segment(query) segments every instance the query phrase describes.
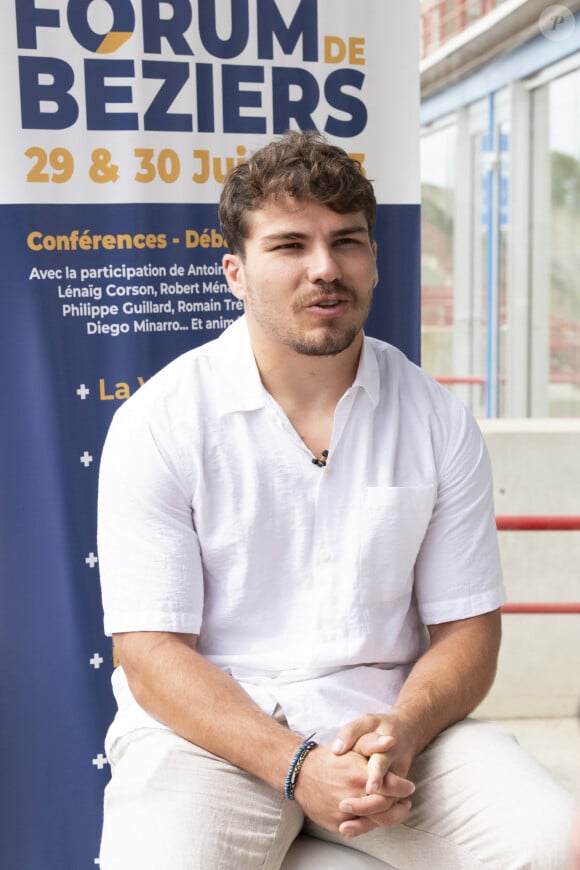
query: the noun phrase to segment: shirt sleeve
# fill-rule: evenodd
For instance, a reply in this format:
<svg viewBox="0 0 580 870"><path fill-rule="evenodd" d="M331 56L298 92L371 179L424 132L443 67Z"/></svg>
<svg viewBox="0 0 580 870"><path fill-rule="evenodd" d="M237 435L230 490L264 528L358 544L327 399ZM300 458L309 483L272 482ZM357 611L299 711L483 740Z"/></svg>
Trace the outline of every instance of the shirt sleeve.
<svg viewBox="0 0 580 870"><path fill-rule="evenodd" d="M154 431L138 403L135 408L130 399L115 415L106 439L100 467L98 509L98 552L106 634L133 631L167 631L198 634L200 628L203 603L203 577L199 543L192 521L192 478L179 467L176 452L168 441L171 435L160 426Z"/></svg>
<svg viewBox="0 0 580 870"><path fill-rule="evenodd" d="M505 598L494 511L491 465L483 438L475 420L466 408L457 403L455 407L455 419L445 434L446 443L439 465L437 497L432 516L416 562L415 575L415 592L422 621L427 625L466 618L493 610L504 604Z"/></svg>

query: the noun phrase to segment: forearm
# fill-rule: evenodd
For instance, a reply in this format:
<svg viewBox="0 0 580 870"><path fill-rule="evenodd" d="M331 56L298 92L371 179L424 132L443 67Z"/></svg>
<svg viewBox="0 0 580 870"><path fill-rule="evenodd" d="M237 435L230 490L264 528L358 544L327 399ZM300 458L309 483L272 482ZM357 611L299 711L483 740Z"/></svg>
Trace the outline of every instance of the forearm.
<svg viewBox="0 0 580 870"><path fill-rule="evenodd" d="M401 691L392 713L403 729L410 743L413 759L445 728L469 715L490 689L495 676L501 633L501 620L499 610L473 618L430 627L431 643L429 648L414 666Z"/></svg>
<svg viewBox="0 0 580 870"><path fill-rule="evenodd" d="M280 791L283 787L289 764L301 738L263 712L234 679L209 662L195 651L195 637L157 632L139 632L115 635L115 646L119 660L124 669L133 695L144 709L184 738L250 772Z"/></svg>
<svg viewBox="0 0 580 870"><path fill-rule="evenodd" d="M143 708L183 737L260 778L279 792L283 791L288 769L302 738L264 713L232 678L195 652L195 637L153 632L138 632L115 635L115 644L119 660L125 671L132 693ZM296 798L307 815L328 830L336 831L351 815L340 810L340 801L352 794L363 795L367 772L367 762L357 753L348 753L339 759L326 746L320 746L310 753L299 777ZM373 797L369 811L373 818L358 822L357 834L378 824L394 824L403 820L409 812L406 801L392 808L392 800L378 795ZM403 781L398 784L398 796L405 797L413 786Z"/></svg>

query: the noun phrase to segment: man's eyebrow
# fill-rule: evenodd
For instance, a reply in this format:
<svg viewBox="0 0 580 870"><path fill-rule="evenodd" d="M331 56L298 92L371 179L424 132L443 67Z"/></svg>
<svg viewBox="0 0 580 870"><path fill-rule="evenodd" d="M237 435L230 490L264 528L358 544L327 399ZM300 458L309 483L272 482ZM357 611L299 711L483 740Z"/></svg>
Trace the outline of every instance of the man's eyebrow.
<svg viewBox="0 0 580 870"><path fill-rule="evenodd" d="M364 224L358 224L340 228L330 234L334 236L353 235L362 233L364 234L368 234L368 227Z"/></svg>
<svg viewBox="0 0 580 870"><path fill-rule="evenodd" d="M262 241L266 242L273 241L292 239L303 239L307 238L307 234L296 231L287 230L289 231L282 231L275 233L268 234L262 237Z"/></svg>
<svg viewBox="0 0 580 870"><path fill-rule="evenodd" d="M268 234L262 237L262 242L267 242L285 240L302 240L308 238L308 234L299 231L289 230ZM348 235L362 234L368 234L368 228L362 224L357 224L336 229L330 233L331 237L340 237Z"/></svg>

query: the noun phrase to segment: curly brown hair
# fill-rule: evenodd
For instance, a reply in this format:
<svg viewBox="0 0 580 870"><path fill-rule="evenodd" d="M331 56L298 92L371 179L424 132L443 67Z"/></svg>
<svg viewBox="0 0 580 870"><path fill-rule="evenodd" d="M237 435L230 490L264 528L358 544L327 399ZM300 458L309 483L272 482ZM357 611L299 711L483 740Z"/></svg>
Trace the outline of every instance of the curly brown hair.
<svg viewBox="0 0 580 870"><path fill-rule="evenodd" d="M324 136L315 131L291 131L257 151L245 162L233 168L226 178L219 204L219 217L222 230L231 252L244 254L244 243L248 233L247 213L259 208L267 200L290 196L301 202L314 201L325 205L337 213L344 214L363 211L371 237L375 223L377 206L373 187L363 174L359 162L353 159L342 149L329 143Z"/></svg>

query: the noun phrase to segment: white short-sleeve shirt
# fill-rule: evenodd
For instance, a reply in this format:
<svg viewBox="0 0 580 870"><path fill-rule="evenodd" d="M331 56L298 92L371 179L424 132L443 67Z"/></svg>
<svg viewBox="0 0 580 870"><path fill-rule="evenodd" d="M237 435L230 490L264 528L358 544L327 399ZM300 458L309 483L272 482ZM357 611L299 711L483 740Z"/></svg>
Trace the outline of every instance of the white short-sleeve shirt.
<svg viewBox="0 0 580 870"><path fill-rule="evenodd" d="M198 652L233 676L268 713L280 703L292 728L300 733L316 731L319 742L330 740L342 723L366 712L387 712L414 662L426 646L425 626L469 617L498 608L505 601L497 543L489 461L478 426L463 405L392 346L366 336L355 381L337 404L327 466L314 466L310 452L260 381L243 316L218 339L182 355L151 379L117 411L107 437L101 465L99 500L99 554L106 632L163 631L199 634ZM131 729L156 724L133 700L121 667L112 677L119 710L108 736L108 744Z"/></svg>

